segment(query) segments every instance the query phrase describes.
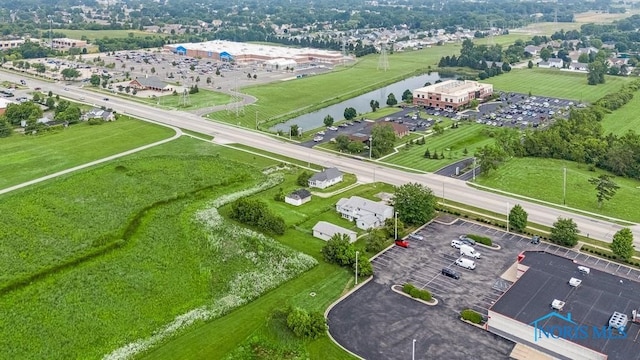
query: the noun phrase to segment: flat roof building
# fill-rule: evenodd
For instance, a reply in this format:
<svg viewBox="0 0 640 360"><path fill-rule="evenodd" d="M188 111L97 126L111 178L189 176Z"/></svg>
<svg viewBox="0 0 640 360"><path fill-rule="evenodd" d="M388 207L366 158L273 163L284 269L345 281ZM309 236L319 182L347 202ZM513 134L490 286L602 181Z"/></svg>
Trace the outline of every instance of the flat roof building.
<svg viewBox="0 0 640 360"><path fill-rule="evenodd" d="M596 359L623 360L640 359L640 342L635 341L640 334L640 327L636 318L640 303L640 283L632 280L587 267L571 259L543 252L526 251L522 253L517 264L517 281L489 308L487 327L489 331L515 342L531 347L558 359Z"/></svg>
<svg viewBox="0 0 640 360"><path fill-rule="evenodd" d="M475 99L483 100L491 96L493 92L493 84L486 84L468 80L449 80L413 90L413 105L424 106L445 109L458 109L465 106Z"/></svg>
<svg viewBox="0 0 640 360"><path fill-rule="evenodd" d="M185 55L190 57L215 60L220 61L234 61L240 63L267 63L271 64L274 63L305 64L310 63L321 63L336 64L352 58L345 57L341 52L308 48L297 48L276 46L260 44L242 43L223 40L215 40L206 42L175 44L165 45L164 49L180 55Z"/></svg>
<svg viewBox="0 0 640 360"><path fill-rule="evenodd" d="M53 38L52 41L53 47L58 48L73 48L77 47L79 48L86 47L87 45L87 41L68 38ZM45 43L49 42L45 40Z"/></svg>
<svg viewBox="0 0 640 360"><path fill-rule="evenodd" d="M14 48L18 47L25 43L25 39L4 39L0 40L0 50L2 50Z"/></svg>

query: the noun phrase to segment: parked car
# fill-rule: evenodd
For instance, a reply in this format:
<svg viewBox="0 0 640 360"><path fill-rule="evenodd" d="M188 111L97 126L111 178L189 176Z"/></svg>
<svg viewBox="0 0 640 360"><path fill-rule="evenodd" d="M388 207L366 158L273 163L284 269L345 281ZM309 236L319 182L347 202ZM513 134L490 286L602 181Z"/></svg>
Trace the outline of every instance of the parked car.
<svg viewBox="0 0 640 360"><path fill-rule="evenodd" d="M424 240L424 237L423 236L418 234L413 234L413 233L408 235L408 238L415 240Z"/></svg>
<svg viewBox="0 0 640 360"><path fill-rule="evenodd" d="M534 235L531 240L530 243L536 245L540 243L540 239L538 235Z"/></svg>
<svg viewBox="0 0 640 360"><path fill-rule="evenodd" d="M325 131L320 131L316 133L316 134L320 136L324 136L325 135Z"/></svg>
<svg viewBox="0 0 640 360"><path fill-rule="evenodd" d="M314 142L319 142L323 140L324 139L323 136L315 136L313 139Z"/></svg>
<svg viewBox="0 0 640 360"><path fill-rule="evenodd" d="M463 244L465 244L473 246L477 243L472 239L468 237L466 236L468 235L461 235L460 234L459 239Z"/></svg>
<svg viewBox="0 0 640 360"><path fill-rule="evenodd" d="M462 241L453 239L451 242L451 246L455 248L460 249L460 248L464 243Z"/></svg>
<svg viewBox="0 0 640 360"><path fill-rule="evenodd" d="M475 262L472 260L468 258L460 257L462 258L457 259L455 263L455 264L459 266L470 270L474 270L476 266Z"/></svg>
<svg viewBox="0 0 640 360"><path fill-rule="evenodd" d="M395 241L395 245L405 248L408 248L409 246L409 242L405 240L400 240L400 239Z"/></svg>
<svg viewBox="0 0 640 360"><path fill-rule="evenodd" d="M339 130L338 129L338 128L334 126L331 126L326 129L333 131Z"/></svg>
<svg viewBox="0 0 640 360"><path fill-rule="evenodd" d="M450 277L457 280L458 279L460 279L460 274L457 272L451 269L447 268L443 268L441 271L441 274L445 276Z"/></svg>

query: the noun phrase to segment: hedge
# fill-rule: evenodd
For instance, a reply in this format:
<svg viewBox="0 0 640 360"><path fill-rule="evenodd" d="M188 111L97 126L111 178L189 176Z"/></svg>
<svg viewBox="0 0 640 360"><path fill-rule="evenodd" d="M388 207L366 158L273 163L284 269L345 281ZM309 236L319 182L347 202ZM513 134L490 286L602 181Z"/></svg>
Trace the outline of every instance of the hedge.
<svg viewBox="0 0 640 360"><path fill-rule="evenodd" d="M469 309L466 309L461 312L461 317L465 320L469 321L476 324L481 324L483 320L483 318L481 314L473 310Z"/></svg>
<svg viewBox="0 0 640 360"><path fill-rule="evenodd" d="M403 286L403 291L412 297L426 301L430 301L432 300L432 296L429 291L416 288L413 284L409 283L405 283Z"/></svg>
<svg viewBox="0 0 640 360"><path fill-rule="evenodd" d="M488 246L492 246L492 241L490 238L474 234L467 234L467 237L477 242Z"/></svg>
<svg viewBox="0 0 640 360"><path fill-rule="evenodd" d="M620 259L611 251L590 246L585 244L581 246L581 251L585 251L605 259L613 260L619 263L626 264L636 267L640 267L640 262L636 261L633 259L626 261L624 259Z"/></svg>

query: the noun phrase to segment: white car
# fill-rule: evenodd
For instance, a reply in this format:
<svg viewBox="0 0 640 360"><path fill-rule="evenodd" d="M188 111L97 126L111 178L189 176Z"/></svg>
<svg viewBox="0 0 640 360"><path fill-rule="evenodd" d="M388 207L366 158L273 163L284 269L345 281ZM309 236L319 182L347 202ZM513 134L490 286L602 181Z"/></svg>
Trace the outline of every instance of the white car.
<svg viewBox="0 0 640 360"><path fill-rule="evenodd" d="M464 243L462 241L453 239L451 242L451 246L457 249L461 249L460 248Z"/></svg>
<svg viewBox="0 0 640 360"><path fill-rule="evenodd" d="M319 142L323 140L324 138L321 136L315 136L313 139L314 142Z"/></svg>
<svg viewBox="0 0 640 360"><path fill-rule="evenodd" d="M327 129L333 131L339 130L338 129L338 128L334 126L330 126L332 127L328 127Z"/></svg>
<svg viewBox="0 0 640 360"><path fill-rule="evenodd" d="M325 134L325 132L323 131L318 131L320 132L315 133L320 136L324 136Z"/></svg>

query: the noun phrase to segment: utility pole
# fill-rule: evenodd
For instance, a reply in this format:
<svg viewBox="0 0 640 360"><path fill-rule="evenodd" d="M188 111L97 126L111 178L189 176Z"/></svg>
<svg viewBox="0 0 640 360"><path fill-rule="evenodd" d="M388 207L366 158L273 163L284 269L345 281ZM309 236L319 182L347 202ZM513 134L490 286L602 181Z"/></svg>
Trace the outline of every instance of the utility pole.
<svg viewBox="0 0 640 360"><path fill-rule="evenodd" d="M506 216L507 220L506 225L507 232L509 232L509 219L510 213L509 206L509 202L507 202L507 206L506 211L507 209Z"/></svg>
<svg viewBox="0 0 640 360"><path fill-rule="evenodd" d="M359 284L358 283L358 259L359 251L356 251L355 264L355 285Z"/></svg>
<svg viewBox="0 0 640 360"><path fill-rule="evenodd" d="M566 205L566 167L564 167L563 170L563 205Z"/></svg>
<svg viewBox="0 0 640 360"><path fill-rule="evenodd" d="M473 182L475 182L476 178L476 157L474 157L473 160L473 170L472 168L473 176Z"/></svg>
<svg viewBox="0 0 640 360"><path fill-rule="evenodd" d="M372 155L372 136L369 136L369 158L371 161ZM373 177L375 178L375 176ZM375 181L375 179L373 180Z"/></svg>
<svg viewBox="0 0 640 360"><path fill-rule="evenodd" d="M397 232L397 221L398 211L395 211L395 222L394 237L394 241L398 239Z"/></svg>

